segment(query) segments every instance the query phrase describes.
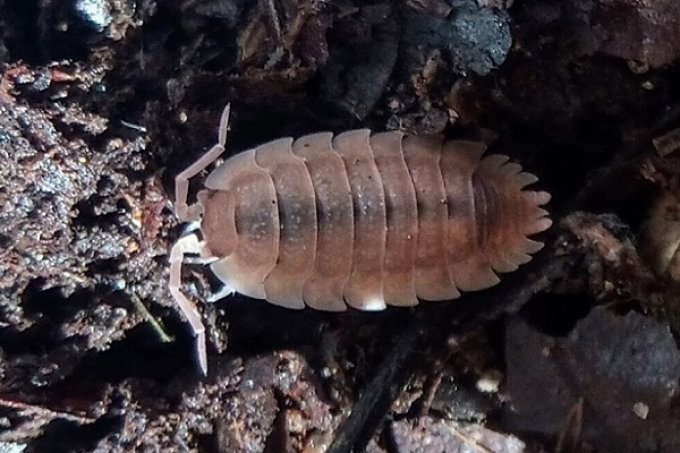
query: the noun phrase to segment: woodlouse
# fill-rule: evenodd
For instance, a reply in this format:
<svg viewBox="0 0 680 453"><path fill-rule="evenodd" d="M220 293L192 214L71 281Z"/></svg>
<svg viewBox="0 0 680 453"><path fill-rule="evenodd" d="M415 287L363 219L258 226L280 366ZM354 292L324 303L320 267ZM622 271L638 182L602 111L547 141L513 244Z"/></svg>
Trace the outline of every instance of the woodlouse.
<svg viewBox="0 0 680 453"><path fill-rule="evenodd" d="M204 327L196 307L180 291L181 265L185 254L198 254L225 286L218 297L235 292L298 310L306 305L321 310L340 311L349 306L363 310L383 310L387 305L412 306L422 300L446 300L460 297L460 291L483 290L499 282L496 272L510 272L530 260L543 244L526 237L550 228L551 222L542 206L551 199L547 192L522 190L538 179L501 154L482 157L486 145L470 141L445 141L440 137L405 137L399 132L372 133L365 128L335 135L321 132L296 139L282 138L235 155L210 173L195 205L186 205L188 180L209 165L224 151L229 113L228 105L221 118L218 144L176 177L176 212L181 221L191 220L202 233L203 241L195 233L181 237L171 250L170 290L197 335L199 363L204 373L207 369Z"/></svg>

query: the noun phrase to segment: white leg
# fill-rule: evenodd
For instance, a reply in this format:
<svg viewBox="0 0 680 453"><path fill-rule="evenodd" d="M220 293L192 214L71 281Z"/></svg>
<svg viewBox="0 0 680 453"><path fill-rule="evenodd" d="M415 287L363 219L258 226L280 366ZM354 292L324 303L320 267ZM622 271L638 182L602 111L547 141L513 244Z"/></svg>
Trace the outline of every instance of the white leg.
<svg viewBox="0 0 680 453"><path fill-rule="evenodd" d="M184 264L189 264L208 265L213 263L219 260L219 258L217 257L211 257L197 256L195 257L186 257L182 260Z"/></svg>
<svg viewBox="0 0 680 453"><path fill-rule="evenodd" d="M218 143L209 150L192 164L175 177L175 208L177 217L180 221L197 220L197 213L188 206L187 202L189 179L193 177L215 161L224 151L227 135L230 112L230 105L228 104L223 111L218 132Z"/></svg>
<svg viewBox="0 0 680 453"><path fill-rule="evenodd" d="M193 303L183 295L180 289L181 281L181 268L185 253L199 253L203 246L194 233L186 236L181 237L173 246L170 253L170 278L168 287L173 297L190 324L193 331L197 338L197 352L200 368L205 376L207 373L207 356L205 330L200 314Z"/></svg>

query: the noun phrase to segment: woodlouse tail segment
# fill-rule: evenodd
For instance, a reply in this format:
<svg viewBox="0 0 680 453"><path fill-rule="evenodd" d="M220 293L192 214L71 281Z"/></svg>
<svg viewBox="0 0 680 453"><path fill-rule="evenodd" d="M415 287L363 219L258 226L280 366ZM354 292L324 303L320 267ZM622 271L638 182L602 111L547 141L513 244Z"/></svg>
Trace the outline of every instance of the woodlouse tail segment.
<svg viewBox="0 0 680 453"><path fill-rule="evenodd" d="M531 260L531 255L543 247L543 243L532 240L527 237L547 230L552 224L547 211L541 207L549 202L550 196L547 192L526 190L525 187L538 181L534 175L524 172L518 164L508 162L507 156L491 155L482 159L477 172L473 177L478 235L480 245L487 259L494 271L503 273L512 271Z"/></svg>
<svg viewBox="0 0 680 453"><path fill-rule="evenodd" d="M552 220L547 216L549 215L548 211L540 207L547 204L551 200L551 195L544 191L524 191L523 194L525 198L529 213L530 213L526 224L525 234L530 235L537 234L549 229L552 225Z"/></svg>

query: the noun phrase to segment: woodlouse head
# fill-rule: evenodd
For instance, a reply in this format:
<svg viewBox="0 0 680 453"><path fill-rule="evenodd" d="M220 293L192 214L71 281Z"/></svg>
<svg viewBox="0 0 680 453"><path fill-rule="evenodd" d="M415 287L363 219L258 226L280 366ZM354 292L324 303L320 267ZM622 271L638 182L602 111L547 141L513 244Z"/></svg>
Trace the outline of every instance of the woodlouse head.
<svg viewBox="0 0 680 453"><path fill-rule="evenodd" d="M203 190L198 195L198 205L202 212L201 229L210 255L216 257L223 257L228 256L235 250L238 237L235 222L233 198L229 192L225 191Z"/></svg>

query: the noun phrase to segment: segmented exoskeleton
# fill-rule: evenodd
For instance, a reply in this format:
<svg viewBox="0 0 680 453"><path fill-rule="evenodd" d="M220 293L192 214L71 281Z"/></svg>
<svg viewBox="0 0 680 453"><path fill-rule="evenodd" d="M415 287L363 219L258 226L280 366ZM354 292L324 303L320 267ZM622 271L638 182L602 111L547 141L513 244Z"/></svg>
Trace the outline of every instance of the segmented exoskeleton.
<svg viewBox="0 0 680 453"><path fill-rule="evenodd" d="M173 248L170 289L199 337L199 358L203 371L207 368L203 326L195 306L179 291L181 263L184 253L199 253L224 285L224 293L236 292L286 307L341 311L349 306L362 310L383 310L387 305L412 306L420 300L446 300L458 298L461 291L480 290L495 285L499 280L496 274L515 270L543 245L526 237L550 228L551 222L542 206L550 200L548 192L523 190L538 179L502 155L481 156L487 147L479 142L454 140L444 141L441 136L406 137L400 132L371 133L367 128L334 135L329 132L279 139L232 156L210 173L195 205L186 206L187 180L211 163L224 149L229 111L228 106L222 117L218 144L177 178L177 212L181 220L196 220L202 234L202 242L193 234L181 238Z"/></svg>

